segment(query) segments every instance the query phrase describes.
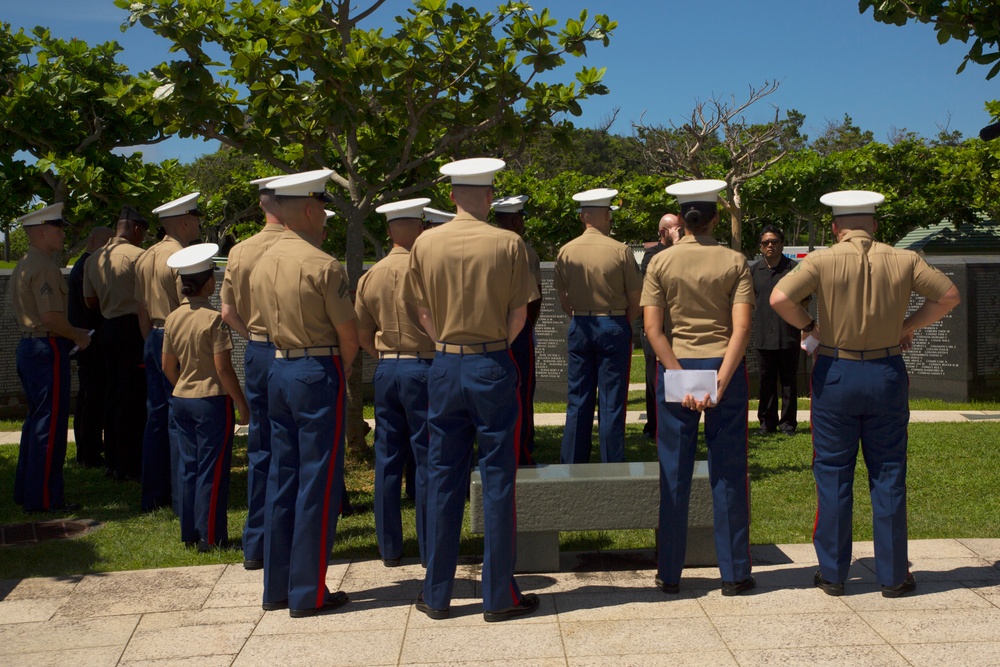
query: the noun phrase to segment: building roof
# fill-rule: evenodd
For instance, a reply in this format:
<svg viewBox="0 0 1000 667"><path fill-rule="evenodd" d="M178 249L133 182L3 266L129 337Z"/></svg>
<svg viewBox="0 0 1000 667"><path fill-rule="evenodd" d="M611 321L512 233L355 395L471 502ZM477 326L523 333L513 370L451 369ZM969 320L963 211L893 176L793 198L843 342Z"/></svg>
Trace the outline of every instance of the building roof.
<svg viewBox="0 0 1000 667"><path fill-rule="evenodd" d="M1000 254L1000 224L994 221L984 221L962 225L957 229L949 222L942 222L912 231L897 242L894 247L917 251L926 254Z"/></svg>

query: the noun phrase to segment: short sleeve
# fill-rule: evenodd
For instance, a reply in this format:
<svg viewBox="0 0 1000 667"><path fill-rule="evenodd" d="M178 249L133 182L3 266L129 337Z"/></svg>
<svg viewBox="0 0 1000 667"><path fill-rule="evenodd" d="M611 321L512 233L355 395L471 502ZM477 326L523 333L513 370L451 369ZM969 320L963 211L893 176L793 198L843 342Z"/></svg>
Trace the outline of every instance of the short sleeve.
<svg viewBox="0 0 1000 667"><path fill-rule="evenodd" d="M171 330L166 325L164 329L162 349L162 354L168 354L173 356L177 356L172 340Z"/></svg>
<svg viewBox="0 0 1000 667"><path fill-rule="evenodd" d="M755 304L755 294L753 284L748 265L745 259L741 257L742 261L738 266L737 271L737 278L732 297L732 305L739 304L748 304L752 306Z"/></svg>
<svg viewBox="0 0 1000 667"><path fill-rule="evenodd" d="M666 295L663 280L663 262L657 262L655 256L648 266L647 270L643 283L640 304L641 307L654 307L667 308Z"/></svg>
<svg viewBox="0 0 1000 667"><path fill-rule="evenodd" d="M406 272L404 278L402 292L402 297L405 302L410 303L421 308L429 308L422 277L418 246L415 244L410 254L410 261L409 268Z"/></svg>
<svg viewBox="0 0 1000 667"><path fill-rule="evenodd" d="M65 312L65 302L68 289L64 278L58 268L54 264L46 266L31 279L31 292L37 306L37 311L39 315L49 312Z"/></svg>
<svg viewBox="0 0 1000 667"><path fill-rule="evenodd" d="M227 263L222 284L220 288L220 302L227 305L236 305L235 296L232 279L232 265Z"/></svg>
<svg viewBox="0 0 1000 667"><path fill-rule="evenodd" d="M214 354L228 351L233 348L229 327L224 323L220 315L216 315L213 320L210 332L212 340L212 348Z"/></svg>
<svg viewBox="0 0 1000 667"><path fill-rule="evenodd" d="M92 274L96 265L95 259L97 252L88 257L84 265L83 276L82 291L84 298L96 298L97 296Z"/></svg>
<svg viewBox="0 0 1000 667"><path fill-rule="evenodd" d="M361 329L374 331L378 329L377 324L372 314L371 309L367 301L366 294L367 283L372 274L368 273L359 280L355 303L355 313L357 320L357 327Z"/></svg>
<svg viewBox="0 0 1000 667"><path fill-rule="evenodd" d="M933 301L939 300L953 286L953 282L939 270L931 266L921 257L917 254L913 272L913 291Z"/></svg>
<svg viewBox="0 0 1000 667"><path fill-rule="evenodd" d="M631 250L626 247L625 252L624 270L625 272L625 287L627 293L642 290L644 285L643 276Z"/></svg>
<svg viewBox="0 0 1000 667"><path fill-rule="evenodd" d="M333 262L325 269L325 286L324 295L326 312L331 322L336 326L355 318L355 311L350 299L349 286L346 272L339 262Z"/></svg>
<svg viewBox="0 0 1000 667"><path fill-rule="evenodd" d="M814 259L811 255L805 258L776 284L774 289L778 290L786 296L791 301L800 302L816 292L819 284L818 275L818 268Z"/></svg>
<svg viewBox="0 0 1000 667"><path fill-rule="evenodd" d="M514 310L541 298L531 272L528 260L528 255L525 243L520 239L516 239L512 246L513 258L512 284L508 300L508 311Z"/></svg>

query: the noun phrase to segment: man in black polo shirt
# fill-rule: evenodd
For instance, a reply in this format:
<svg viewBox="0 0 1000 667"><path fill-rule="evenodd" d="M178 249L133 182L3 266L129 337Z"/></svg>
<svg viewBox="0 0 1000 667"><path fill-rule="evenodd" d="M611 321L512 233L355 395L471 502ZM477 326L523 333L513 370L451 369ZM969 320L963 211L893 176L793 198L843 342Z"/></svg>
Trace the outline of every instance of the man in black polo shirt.
<svg viewBox="0 0 1000 667"><path fill-rule="evenodd" d="M756 299L754 314L753 343L760 357L760 381L758 414L761 434L769 434L778 431L790 436L796 432L797 375L800 351L800 332L778 316L769 303L771 292L776 283L796 266L797 262L783 255L784 235L782 229L769 225L763 228L760 237L760 248L763 257L750 267ZM780 416L778 411L779 389L782 406Z"/></svg>

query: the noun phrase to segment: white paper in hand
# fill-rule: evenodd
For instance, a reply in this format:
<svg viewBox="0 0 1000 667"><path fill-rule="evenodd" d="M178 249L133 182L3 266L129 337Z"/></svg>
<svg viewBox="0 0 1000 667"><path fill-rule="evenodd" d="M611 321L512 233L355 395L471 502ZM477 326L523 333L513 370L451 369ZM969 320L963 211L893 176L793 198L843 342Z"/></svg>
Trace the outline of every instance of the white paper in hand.
<svg viewBox="0 0 1000 667"><path fill-rule="evenodd" d="M664 398L666 403L681 403L687 394L691 394L695 399L700 400L708 393L713 404L717 402L717 370L671 370L665 369L663 378L664 384Z"/></svg>
<svg viewBox="0 0 1000 667"><path fill-rule="evenodd" d="M811 334L802 341L800 346L807 354L812 355L816 350L820 344L820 340Z"/></svg>

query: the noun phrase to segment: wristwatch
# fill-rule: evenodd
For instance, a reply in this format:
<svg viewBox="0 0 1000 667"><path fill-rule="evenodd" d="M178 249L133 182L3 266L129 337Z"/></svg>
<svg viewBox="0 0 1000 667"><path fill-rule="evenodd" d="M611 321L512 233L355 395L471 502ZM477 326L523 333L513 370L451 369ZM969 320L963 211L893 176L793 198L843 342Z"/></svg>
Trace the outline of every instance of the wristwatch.
<svg viewBox="0 0 1000 667"><path fill-rule="evenodd" d="M800 330L805 333L811 333L814 329L816 325L816 321L811 319L808 325L807 325Z"/></svg>

